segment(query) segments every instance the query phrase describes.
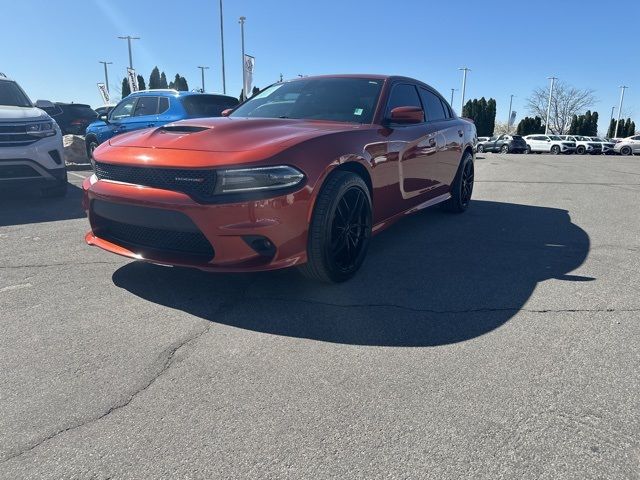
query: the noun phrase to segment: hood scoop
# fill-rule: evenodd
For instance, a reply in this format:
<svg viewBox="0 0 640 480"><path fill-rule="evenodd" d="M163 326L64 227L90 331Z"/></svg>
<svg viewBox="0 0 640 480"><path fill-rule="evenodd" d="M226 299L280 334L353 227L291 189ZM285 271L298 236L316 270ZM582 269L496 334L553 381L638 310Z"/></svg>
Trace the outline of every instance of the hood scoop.
<svg viewBox="0 0 640 480"><path fill-rule="evenodd" d="M161 132L174 133L182 134L187 133L195 133L200 132L205 130L209 130L209 127L198 126L192 125L166 125L159 128L155 131Z"/></svg>

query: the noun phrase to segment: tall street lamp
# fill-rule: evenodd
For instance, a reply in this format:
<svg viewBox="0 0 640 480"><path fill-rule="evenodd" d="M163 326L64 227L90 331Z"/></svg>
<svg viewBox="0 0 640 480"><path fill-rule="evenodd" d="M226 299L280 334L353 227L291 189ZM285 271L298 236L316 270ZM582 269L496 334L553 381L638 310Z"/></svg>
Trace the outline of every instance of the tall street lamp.
<svg viewBox="0 0 640 480"><path fill-rule="evenodd" d="M509 134L511 125L510 126L512 111L512 105L513 97L516 95L512 94L510 96L509 112L507 122L507 131Z"/></svg>
<svg viewBox="0 0 640 480"><path fill-rule="evenodd" d="M207 66L198 66L197 69L198 67L201 71L202 89L202 93L205 93L205 81L204 70L209 69L209 67Z"/></svg>
<svg viewBox="0 0 640 480"><path fill-rule="evenodd" d="M100 61L98 62L102 64L103 64L104 68L105 82L106 89L109 94L109 87L108 72L107 65L109 65L113 63L114 62Z"/></svg>
<svg viewBox="0 0 640 480"><path fill-rule="evenodd" d="M454 92L458 90L459 89L451 88L451 99L450 104L453 109L454 93Z"/></svg>
<svg viewBox="0 0 640 480"><path fill-rule="evenodd" d="M620 120L625 90L629 87L625 86L620 86L621 92L620 103L619 103L617 119L615 131L614 136L614 138L617 138Z"/></svg>
<svg viewBox="0 0 640 480"><path fill-rule="evenodd" d="M219 0L220 22L221 49L222 78L223 94L226 94L226 85L225 64L224 44L223 21L223 5L222 0Z"/></svg>
<svg viewBox="0 0 640 480"><path fill-rule="evenodd" d="M461 99L461 103L460 114L462 115L464 104L466 89L466 85L467 73L472 70L466 67L462 67L458 69L462 71L463 71L462 93Z"/></svg>
<svg viewBox="0 0 640 480"><path fill-rule="evenodd" d="M130 68L133 69L132 55L131 40L138 40L141 38L139 37L135 37L128 35L126 36L118 36L119 39L126 39L128 44L129 65Z"/></svg>
<svg viewBox="0 0 640 480"><path fill-rule="evenodd" d="M238 19L241 27L241 39L242 61L242 77L243 81L242 86L243 100L247 98L248 93L244 91L246 83L245 64L245 56L244 33L244 24L246 20L246 17L242 16Z"/></svg>
<svg viewBox="0 0 640 480"><path fill-rule="evenodd" d="M546 116L545 129L545 135L548 134L549 128L549 124L551 108L552 98L555 81L558 77L548 77L551 81L550 91L549 95L547 112Z"/></svg>

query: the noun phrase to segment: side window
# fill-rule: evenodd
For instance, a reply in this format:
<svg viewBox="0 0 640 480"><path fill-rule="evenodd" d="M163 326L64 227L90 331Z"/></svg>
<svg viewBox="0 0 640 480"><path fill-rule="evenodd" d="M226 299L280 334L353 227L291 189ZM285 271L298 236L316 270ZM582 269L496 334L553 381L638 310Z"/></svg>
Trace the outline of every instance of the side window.
<svg viewBox="0 0 640 480"><path fill-rule="evenodd" d="M137 97L132 97L134 98L126 99L116 106L113 110L110 117L111 120L118 120L129 117L133 114L133 109L137 99Z"/></svg>
<svg viewBox="0 0 640 480"><path fill-rule="evenodd" d="M166 112L169 108L169 98L167 97L159 97L159 103L158 114L162 114Z"/></svg>
<svg viewBox="0 0 640 480"><path fill-rule="evenodd" d="M142 96L138 98L138 99L133 116L140 116L157 115L158 111L158 97L154 96Z"/></svg>
<svg viewBox="0 0 640 480"><path fill-rule="evenodd" d="M386 116L388 117L393 109L397 107L412 106L422 108L421 102L415 87L413 85L405 84L397 84L393 86L386 110Z"/></svg>
<svg viewBox="0 0 640 480"><path fill-rule="evenodd" d="M423 104L426 111L426 116L428 121L435 121L442 120L448 117L445 112L443 104L439 97L432 92L424 88L420 88L420 95L422 99Z"/></svg>

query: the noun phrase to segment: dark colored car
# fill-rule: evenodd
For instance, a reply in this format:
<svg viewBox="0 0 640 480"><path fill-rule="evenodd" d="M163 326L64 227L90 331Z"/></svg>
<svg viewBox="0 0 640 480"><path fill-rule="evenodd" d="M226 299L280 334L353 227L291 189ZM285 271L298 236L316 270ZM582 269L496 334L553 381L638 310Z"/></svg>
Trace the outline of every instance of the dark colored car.
<svg viewBox="0 0 640 480"><path fill-rule="evenodd" d="M408 77L369 75L304 77L270 86L221 118L187 120L115 137L94 150L95 174L83 182L83 202L91 227L85 238L87 243L127 257L162 264L187 266L212 271L256 271L298 266L307 277L336 283L350 278L364 262L370 238L408 214L438 204L453 212L464 212L470 204L474 181L475 124L457 117L445 99L430 86Z"/></svg>
<svg viewBox="0 0 640 480"><path fill-rule="evenodd" d="M97 119L98 115L90 106L85 104L67 103L56 102L53 107L43 108L56 122L60 128L63 135L73 134L74 135L85 135L88 125Z"/></svg>
<svg viewBox="0 0 640 480"><path fill-rule="evenodd" d="M524 153L527 149L527 145L522 136L516 135L512 135L502 134L504 135L493 136L488 140L477 145L477 151L482 152L518 153Z"/></svg>
<svg viewBox="0 0 640 480"><path fill-rule="evenodd" d="M224 95L208 94L171 90L147 90L132 93L121 101L107 113L100 116L100 120L91 124L87 130L85 141L87 154L91 159L93 150L100 144L118 134L146 128L159 126L182 119L206 117L220 117L223 111L238 104L237 98Z"/></svg>

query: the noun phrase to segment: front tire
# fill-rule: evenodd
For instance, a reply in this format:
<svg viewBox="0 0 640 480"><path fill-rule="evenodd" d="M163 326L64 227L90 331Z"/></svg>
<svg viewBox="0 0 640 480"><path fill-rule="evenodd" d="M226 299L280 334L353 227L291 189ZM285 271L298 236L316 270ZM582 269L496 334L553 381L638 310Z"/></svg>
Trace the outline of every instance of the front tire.
<svg viewBox="0 0 640 480"><path fill-rule="evenodd" d="M484 146L482 145L478 145L477 148L477 152L479 153L483 153L484 151Z"/></svg>
<svg viewBox="0 0 640 480"><path fill-rule="evenodd" d="M555 155L559 155L560 153L560 147L557 145L553 145L550 150L551 154Z"/></svg>
<svg viewBox="0 0 640 480"><path fill-rule="evenodd" d="M503 145L500 150L502 154L508 154L509 152L509 146L507 145Z"/></svg>
<svg viewBox="0 0 640 480"><path fill-rule="evenodd" d="M445 210L454 213L462 213L469 207L473 190L474 180L474 166L472 154L466 153L463 158L451 188L451 198L442 204Z"/></svg>
<svg viewBox="0 0 640 480"><path fill-rule="evenodd" d="M578 146L576 150L576 153L580 155L584 155L586 152L586 148L583 146Z"/></svg>
<svg viewBox="0 0 640 480"><path fill-rule="evenodd" d="M532 152L531 147L529 146L527 146L525 150L525 154L531 154Z"/></svg>
<svg viewBox="0 0 640 480"><path fill-rule="evenodd" d="M92 136L90 136L85 139L87 158L88 156L89 160L93 160L93 151L97 148L99 144L96 138Z"/></svg>
<svg viewBox="0 0 640 480"><path fill-rule="evenodd" d="M343 171L333 172L323 186L316 201L309 229L307 249L307 262L299 267L300 272L310 279L330 283L344 282L354 276L364 261L368 248L372 225L372 214L371 199L368 187L362 178L354 173Z"/></svg>

